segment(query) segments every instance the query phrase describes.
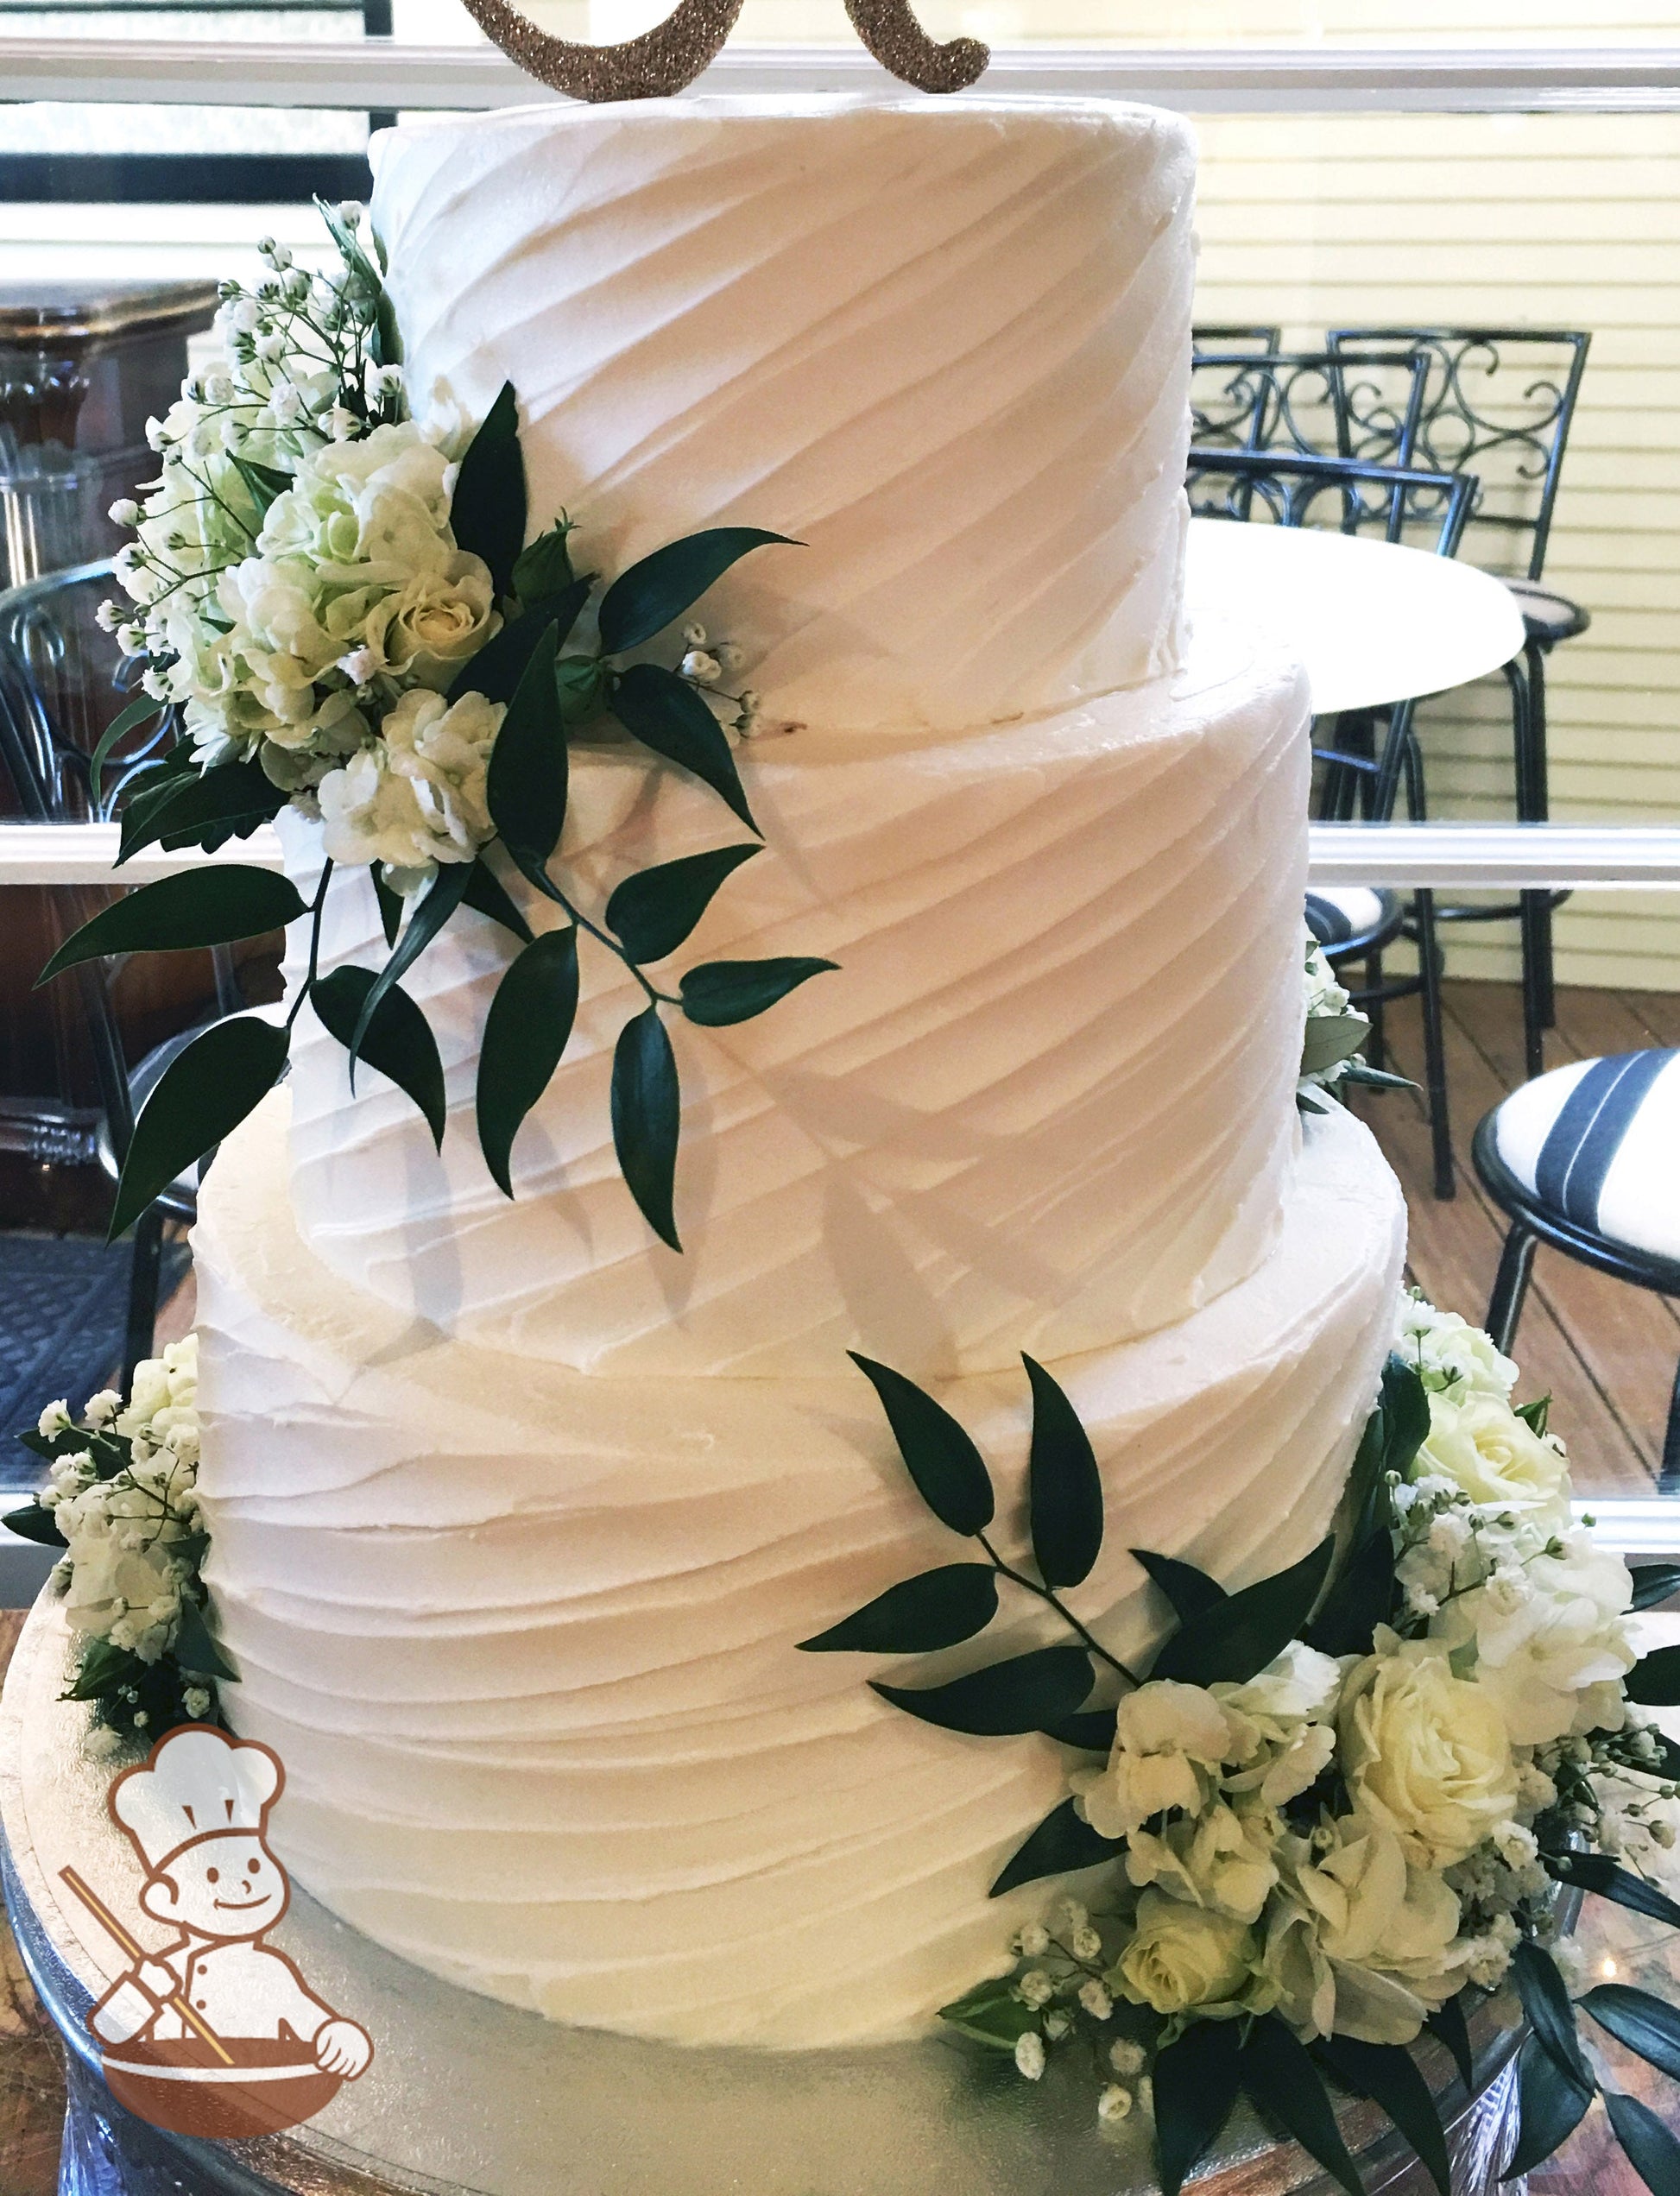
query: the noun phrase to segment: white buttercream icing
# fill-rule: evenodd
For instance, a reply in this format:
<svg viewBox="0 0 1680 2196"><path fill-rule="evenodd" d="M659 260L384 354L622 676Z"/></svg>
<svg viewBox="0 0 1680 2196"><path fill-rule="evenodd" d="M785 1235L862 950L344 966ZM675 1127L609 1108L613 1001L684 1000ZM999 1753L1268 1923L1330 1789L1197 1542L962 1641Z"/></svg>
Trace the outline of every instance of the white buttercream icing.
<svg viewBox="0 0 1680 2196"><path fill-rule="evenodd" d="M585 1371L827 1375L851 1346L936 1373L977 1372L1107 1345L1174 1321L1254 1270L1274 1236L1294 1134L1308 760L1304 694L1293 667L1222 638L1199 639L1186 674L1063 716L958 739L867 742L806 732L742 748L742 772L770 845L729 880L668 972L711 958L813 954L840 962L753 1023L692 1030L671 1013L685 1096L676 1204L683 1254L654 1239L621 1182L609 1138L609 1080L616 1033L643 1000L619 962L584 940L583 1004L564 1062L516 1144L513 1202L494 1186L476 1143L473 1090L484 1013L514 942L484 918L461 912L404 981L439 1037L451 1113L441 1157L410 1101L365 1067L351 1097L345 1052L306 1013L294 1044L293 1192L306 1240L334 1272L442 1328ZM713 797L623 748L576 754L564 861L596 910L624 871L743 836ZM328 894L325 962L377 966L385 953L370 886L344 874ZM534 923L556 912L514 880Z"/></svg>
<svg viewBox="0 0 1680 2196"><path fill-rule="evenodd" d="M807 544L757 552L714 590L708 618L751 651L744 677L774 716L831 727L963 729L1065 706L1172 669L1179 609L1191 284L1193 155L1186 127L1171 115L1108 103L687 98L603 107L555 105L414 123L374 139L375 213L416 393L440 378L475 417L510 379L521 397L534 526L571 510L581 556L609 574L675 536L722 523L759 525Z"/></svg>
<svg viewBox="0 0 1680 2196"><path fill-rule="evenodd" d="M287 1765L286 1861L313 1893L368 1934L447 1977L569 2021L698 2042L819 2046L909 2032L995 1962L1010 1928L1044 1903L1042 1886L990 1903L986 1890L1005 1858L1064 1792L1064 1757L1047 1739L974 1739L932 1728L885 1706L863 1682L878 1673L920 1682L993 1656L994 1638L928 1660L800 1655L795 1644L909 1574L963 1553L915 1499L869 1387L847 1367L820 1381L590 1377L445 1336L346 1286L299 1242L285 1187L283 1094L227 1141L205 1186L196 1241L203 1347L204 1497L217 1611L243 1681L228 1696L239 1731L275 1745ZM1364 1129L1338 1113L1310 1126L1278 1245L1256 1273L1191 1318L1141 1341L1053 1366L1092 1435L1107 1487L1108 1532L1098 1567L1070 1601L1115 1650L1135 1655L1159 1620L1128 1546L1180 1554L1235 1586L1299 1557L1326 1528L1391 1331L1404 1242L1399 1190ZM1019 1548L1028 1393L1019 1368L939 1388L995 1466L1003 1536ZM1028 1616L1000 1636L1018 1647L1049 1635Z"/></svg>

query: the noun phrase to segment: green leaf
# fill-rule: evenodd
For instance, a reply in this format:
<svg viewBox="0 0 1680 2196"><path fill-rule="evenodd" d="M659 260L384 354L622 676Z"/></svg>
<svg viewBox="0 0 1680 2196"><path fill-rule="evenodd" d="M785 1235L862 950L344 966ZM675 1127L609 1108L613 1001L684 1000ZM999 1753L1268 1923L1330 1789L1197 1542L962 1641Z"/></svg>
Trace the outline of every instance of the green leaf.
<svg viewBox="0 0 1680 2196"><path fill-rule="evenodd" d="M1244 1682L1264 1669L1300 1631L1324 1583L1334 1553L1334 1538L1327 1537L1301 1562L1235 1594L1182 1625L1156 1656L1151 1676L1203 1685L1217 1681Z"/></svg>
<svg viewBox="0 0 1680 2196"><path fill-rule="evenodd" d="M935 1568L894 1586L834 1626L798 1644L804 1651L854 1651L880 1653L926 1653L958 1644L982 1631L997 1612L996 1573L989 1564L964 1563Z"/></svg>
<svg viewBox="0 0 1680 2196"><path fill-rule="evenodd" d="M1579 2124L1591 2104L1593 2093L1562 2073L1537 2035L1531 2034L1523 2044L1519 2062L1519 2120L1517 2142L1513 2155L1500 2178L1507 2183L1521 2178L1553 2155Z"/></svg>
<svg viewBox="0 0 1680 2196"><path fill-rule="evenodd" d="M472 865L460 862L440 865L429 886L414 906L403 934L364 997L350 1043L352 1082L355 1064L363 1051L370 1027L382 1001L444 926L463 899Z"/></svg>
<svg viewBox="0 0 1680 2196"><path fill-rule="evenodd" d="M481 855L471 867L461 903L499 924L527 945L535 935L520 909Z"/></svg>
<svg viewBox="0 0 1680 2196"><path fill-rule="evenodd" d="M1392 1537L1386 1529L1365 1539L1342 1568L1304 1634L1308 1644L1321 1652L1335 1656L1370 1652L1376 1625L1389 1621L1394 1612L1395 1556Z"/></svg>
<svg viewBox="0 0 1680 2196"><path fill-rule="evenodd" d="M564 518L551 528L537 536L521 552L513 567L513 590L522 604L559 594L573 584L576 577L567 546L571 526Z"/></svg>
<svg viewBox="0 0 1680 2196"><path fill-rule="evenodd" d="M1590 2092L1594 2079L1582 2054L1577 2038L1574 2010L1561 1974L1551 1955L1530 1940L1519 1943L1512 1958L1511 1974L1534 2033L1565 2076Z"/></svg>
<svg viewBox="0 0 1680 2196"><path fill-rule="evenodd" d="M620 939L631 960L639 964L664 959L685 943L723 883L736 869L761 849L758 844L729 846L680 858L642 870L622 881L609 896L605 911L606 925Z"/></svg>
<svg viewBox="0 0 1680 2196"><path fill-rule="evenodd" d="M493 702L510 702L533 651L551 627L554 629L557 647L564 646L588 597L594 575L584 575L558 595L538 599L503 625L500 631L456 673L445 697L452 703L468 691L479 692Z"/></svg>
<svg viewBox="0 0 1680 2196"><path fill-rule="evenodd" d="M1165 1598L1181 1623L1210 1612L1228 1599L1225 1590L1208 1574L1186 1562L1140 1549L1134 1549L1129 1551Z"/></svg>
<svg viewBox="0 0 1680 2196"><path fill-rule="evenodd" d="M1385 2112L1424 2165L1442 2196L1451 2196L1450 2162L1440 2116L1428 2086L1410 2052L1402 2046L1377 2044L1336 2035L1314 2046L1313 2055L1349 2093L1370 2099Z"/></svg>
<svg viewBox="0 0 1680 2196"><path fill-rule="evenodd" d="M1279 2124L1352 2196L1363 2196L1362 2182L1341 2135L1328 2092L1308 2050L1277 2016L1270 2014L1254 2023L1237 2057L1238 2075L1243 2091L1261 2113Z"/></svg>
<svg viewBox="0 0 1680 2196"><path fill-rule="evenodd" d="M1058 1587L1078 1586L1089 1574L1100 1552L1103 1534L1103 1491L1091 1443L1064 1391L1042 1366L1023 1352L1033 1398L1033 1412L1029 1463L1029 1505L1031 1535L1035 1561L1045 1584Z"/></svg>
<svg viewBox="0 0 1680 2196"><path fill-rule="evenodd" d="M1641 2058L1676 2079L1680 2079L1680 2010L1649 1992L1621 1984L1603 1984L1590 1989L1577 2003L1601 2026Z"/></svg>
<svg viewBox="0 0 1680 2196"><path fill-rule="evenodd" d="M512 1197L509 1154L520 1126L546 1089L572 1033L578 997L578 970L576 927L569 925L536 937L510 964L490 1001L482 1043L477 1083L477 1115L479 1140L489 1172L504 1195Z"/></svg>
<svg viewBox="0 0 1680 2196"><path fill-rule="evenodd" d="M995 1498L989 1474L976 1445L963 1426L935 1399L902 1373L852 1351L847 1354L874 1385L906 1467L922 1499L938 1519L953 1531L969 1537L982 1532L994 1520Z"/></svg>
<svg viewBox="0 0 1680 2196"><path fill-rule="evenodd" d="M815 975L837 969L837 962L807 956L784 956L752 960L703 963L687 971L679 981L683 1012L691 1022L702 1026L729 1026L755 1018Z"/></svg>
<svg viewBox="0 0 1680 2196"><path fill-rule="evenodd" d="M146 1667L132 1651L115 1647L108 1639L94 1638L83 1650L75 1681L59 1698L72 1701L86 1701L98 1699L143 1672Z"/></svg>
<svg viewBox="0 0 1680 2196"><path fill-rule="evenodd" d="M392 985L378 1005L362 1039L359 1058L385 1076L411 1099L428 1124L435 1145L440 1147L445 1126L446 1102L443 1068L436 1040L422 1011L398 986ZM356 1032L365 1002L376 981L375 971L347 964L316 981L310 990L311 1005L327 1032L348 1050Z"/></svg>
<svg viewBox="0 0 1680 2196"><path fill-rule="evenodd" d="M1038 2025L1038 2014L1017 1996L1008 1978L983 1981L952 2004L938 2009L938 2017L970 2039L993 2049L1012 2054L1019 2037Z"/></svg>
<svg viewBox="0 0 1680 2196"><path fill-rule="evenodd" d="M1680 1706L1680 1644L1657 1648L1637 1663L1623 1681L1626 1700L1639 1705L1658 1707Z"/></svg>
<svg viewBox="0 0 1680 2196"><path fill-rule="evenodd" d="M214 1023L173 1059L155 1087L140 1114L121 1173L106 1240L116 1240L185 1168L212 1149L249 1114L274 1086L286 1062L289 1033L285 1028L256 1016L238 1015Z"/></svg>
<svg viewBox="0 0 1680 2196"><path fill-rule="evenodd" d="M103 769L119 741L139 725L160 716L168 704L144 693L125 704L101 735L90 757L90 784L94 805L97 808L103 801Z"/></svg>
<svg viewBox="0 0 1680 2196"><path fill-rule="evenodd" d="M1362 1059L1353 1057L1346 1062L1340 1082L1382 1089L1419 1089L1420 1086L1411 1078L1373 1068Z"/></svg>
<svg viewBox="0 0 1680 2196"><path fill-rule="evenodd" d="M1037 1730L1045 1719L1060 1716L1081 1707L1094 1682L1089 1658L1083 1646L1057 1646L1029 1651L933 1688L905 1688L871 1680L871 1688L895 1707L940 1727L977 1735L1018 1735Z"/></svg>
<svg viewBox="0 0 1680 2196"><path fill-rule="evenodd" d="M306 912L304 902L287 879L257 868L228 864L189 871L138 887L90 919L60 945L36 981L41 985L73 965L98 957L142 951L183 950L218 945L277 931Z"/></svg>
<svg viewBox="0 0 1680 2196"><path fill-rule="evenodd" d="M1363 1015L1351 1014L1311 1016L1304 1025L1300 1073L1304 1076L1321 1074L1358 1051L1369 1034L1370 1025Z"/></svg>
<svg viewBox="0 0 1680 2196"><path fill-rule="evenodd" d="M336 208L317 195L313 201L348 269L358 276L375 302L375 322L370 351L374 364L400 363L402 353L394 309L382 281L383 253L376 235L375 246L379 256L379 265L367 255L356 231L339 217Z"/></svg>
<svg viewBox="0 0 1680 2196"><path fill-rule="evenodd" d="M1021 1885L1050 1876L1077 1871L1115 1858L1124 1850L1125 1841L1103 1838L1077 1812L1073 1798L1063 1801L1031 1833L1013 1855L990 1888L989 1896L998 1897Z"/></svg>
<svg viewBox="0 0 1680 2196"><path fill-rule="evenodd" d="M602 659L575 653L560 658L556 666L556 685L562 713L569 726L580 724L600 711L607 679L607 668Z"/></svg>
<svg viewBox="0 0 1680 2196"><path fill-rule="evenodd" d="M293 476L281 470L256 463L237 453L230 453L231 462L252 498L260 524L279 497L294 487Z"/></svg>
<svg viewBox="0 0 1680 2196"><path fill-rule="evenodd" d="M207 1627L200 1606L190 1599L184 1599L172 1651L182 1669L198 1675L207 1674L218 1679L237 1682L239 1675Z"/></svg>
<svg viewBox="0 0 1680 2196"><path fill-rule="evenodd" d="M1621 2148L1653 2196L1680 2196L1680 2142L1656 2112L1633 2095L1607 2090L1604 2092L1607 2112Z"/></svg>
<svg viewBox="0 0 1680 2196"><path fill-rule="evenodd" d="M280 812L290 796L270 782L255 762L224 762L196 776L183 776L154 802L148 798L124 805L117 860L119 867L147 845L156 842L171 850L194 844L212 852L232 836L244 837Z"/></svg>
<svg viewBox="0 0 1680 2196"><path fill-rule="evenodd" d="M1114 1708L1084 1711L1046 1720L1040 1727L1045 1735L1070 1746L1108 1756L1113 1750L1118 1720Z"/></svg>
<svg viewBox="0 0 1680 2196"><path fill-rule="evenodd" d="M178 739L161 757L142 764L123 788L118 861L123 847L129 844L186 783L199 775L192 742Z"/></svg>
<svg viewBox="0 0 1680 2196"><path fill-rule="evenodd" d="M489 567L498 598L514 590L515 569L524 541L527 520L527 492L523 457L520 444L517 399L511 382L505 382L461 460L451 507L450 521L458 548L479 556Z"/></svg>
<svg viewBox="0 0 1680 2196"><path fill-rule="evenodd" d="M1514 1407L1514 1415L1523 1421L1537 1436L1544 1436L1548 1429L1550 1411L1552 1398L1549 1391L1546 1395Z"/></svg>
<svg viewBox="0 0 1680 2196"><path fill-rule="evenodd" d="M401 928L405 905L404 899L384 881L379 863L371 864L369 872L372 882L384 939L388 949L395 944Z"/></svg>
<svg viewBox="0 0 1680 2196"><path fill-rule="evenodd" d="M1154 2154L1162 2196L1178 2196L1183 2183L1221 2133L1229 2117L1239 2092L1237 2022L1205 2021L1192 2023L1178 2040L1157 2054L1153 2076L1156 2133Z"/></svg>
<svg viewBox="0 0 1680 2196"><path fill-rule="evenodd" d="M63 1549L67 1543L51 1511L34 1501L7 1513L0 1520L0 1524L17 1537L39 1544Z"/></svg>
<svg viewBox="0 0 1680 2196"><path fill-rule="evenodd" d="M679 675L654 664L638 664L627 670L612 686L608 706L625 729L654 753L692 773L717 792L742 823L758 833L727 737L706 701Z"/></svg>
<svg viewBox="0 0 1680 2196"><path fill-rule="evenodd" d="M1467 2092L1474 2092L1474 2063L1462 1991L1425 2017L1425 2027L1449 2053Z"/></svg>
<svg viewBox="0 0 1680 2196"><path fill-rule="evenodd" d="M1623 1906L1680 1928L1680 1904L1645 1879L1623 1869L1607 1855L1569 1852L1561 1854L1541 1853L1541 1859L1549 1871L1561 1881L1605 1897Z"/></svg>
<svg viewBox="0 0 1680 2196"><path fill-rule="evenodd" d="M1634 1589L1631 1608L1637 1612L1658 1606L1680 1592L1680 1563L1652 1563L1629 1567Z"/></svg>
<svg viewBox="0 0 1680 2196"><path fill-rule="evenodd" d="M557 629L551 624L536 641L496 736L487 773L485 803L508 856L540 890L553 896L546 866L559 842L567 806L569 775L567 738L553 682Z"/></svg>
<svg viewBox="0 0 1680 2196"><path fill-rule="evenodd" d="M629 567L609 588L600 606L599 628L603 649L610 655L639 647L676 620L742 557L758 546L774 544L803 546L779 534L745 527L709 529L666 546Z"/></svg>
<svg viewBox="0 0 1680 2196"><path fill-rule="evenodd" d="M673 1251L682 1249L673 1216L674 1174L680 1127L680 1095L674 1055L655 1006L651 1004L622 1029L615 1051L610 1105L614 1142L622 1173L648 1225Z"/></svg>

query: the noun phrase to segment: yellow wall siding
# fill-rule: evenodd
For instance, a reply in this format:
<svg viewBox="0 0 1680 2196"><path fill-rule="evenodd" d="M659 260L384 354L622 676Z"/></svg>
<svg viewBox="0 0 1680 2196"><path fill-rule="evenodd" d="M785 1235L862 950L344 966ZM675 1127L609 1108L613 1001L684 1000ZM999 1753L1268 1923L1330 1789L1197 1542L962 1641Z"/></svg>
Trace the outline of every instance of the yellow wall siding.
<svg viewBox="0 0 1680 2196"><path fill-rule="evenodd" d="M1228 117L1202 122L1200 319L1283 322L1287 343L1304 348L1334 324L1485 322L1588 329L1594 339L1558 502L1545 577L1592 611L1592 629L1554 654L1548 690L1553 813L1562 819L1654 821L1680 818L1680 116ZM1558 915L1559 976L1680 989L1680 905L1664 894L1582 896ZM1493 816L1511 813L1509 712L1501 680L1422 711L1433 813ZM1449 940L1455 972L1485 975L1515 972L1514 931L1506 927L1455 931ZM1466 546L1493 559L1486 540Z"/></svg>

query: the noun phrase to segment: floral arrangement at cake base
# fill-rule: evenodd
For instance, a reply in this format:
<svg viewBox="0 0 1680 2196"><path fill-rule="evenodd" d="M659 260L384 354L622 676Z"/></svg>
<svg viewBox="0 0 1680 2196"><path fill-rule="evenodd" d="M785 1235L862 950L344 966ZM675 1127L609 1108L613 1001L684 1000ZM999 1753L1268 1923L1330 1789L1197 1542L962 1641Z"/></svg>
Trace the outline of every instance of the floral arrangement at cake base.
<svg viewBox="0 0 1680 2196"><path fill-rule="evenodd" d="M93 1716L87 1743L95 1755L113 1755L129 1741L147 1745L180 1722L220 1722L217 1683L237 1675L205 1624L202 1566L209 1544L195 1494L201 1429L197 1409L197 1335L193 1334L136 1366L129 1397L108 1389L90 1398L79 1418L60 1400L42 1412L36 1430L19 1438L48 1465L47 1483L30 1503L3 1518L6 1528L64 1552L52 1576L76 1644L76 1665L66 1698L92 1703Z"/></svg>
<svg viewBox="0 0 1680 2196"><path fill-rule="evenodd" d="M1551 2155L1601 2092L1621 2145L1654 2192L1680 2190L1680 2145L1649 2107L1606 2079L1589 2051L1594 2025L1680 2079L1680 2010L1645 1991L1603 1982L1572 1996L1569 1947L1558 1941L1560 1892L1571 1886L1679 1927L1680 1751L1643 1710L1680 1702L1680 1646L1640 1654L1629 1617L1680 1590L1680 1565L1628 1568L1573 1518L1567 1461L1541 1401L1513 1404L1517 1368L1480 1329L1409 1296L1334 1532L1292 1568L1233 1591L1184 1559L1134 1549L1173 1626L1145 1670L1124 1664L1067 1605L1102 1548L1103 1486L1090 1443L1054 1378L1030 1358L1029 1557L1000 1548L990 1472L963 1426L903 1374L859 1357L883 1404L906 1468L936 1520L974 1547L970 1559L923 1570L804 1644L808 1651L925 1654L974 1639L1023 1595L1053 1611L1071 1636L935 1683L871 1682L881 1699L932 1725L979 1736L1045 1733L1067 1749L1069 1794L1007 1861L992 1893L1073 1872L1081 1889L1001 1948L997 1971L941 2011L950 2028L1038 2079L1058 2053L1089 2070L1098 2121L1150 2111L1160 2187L1174 2196L1243 2097L1355 2196L1361 2179L1338 2130L1333 2092L1368 2098L1386 2111L1448 2196L1449 2156L1437 2103L1408 2047L1429 2033L1472 2079L1467 2016L1494 1991L1513 1988L1526 2019L1513 2175Z"/></svg>
<svg viewBox="0 0 1680 2196"><path fill-rule="evenodd" d="M319 826L323 861L311 901L289 880L230 861L141 887L82 926L54 955L41 980L98 956L219 945L306 921L308 967L283 1023L242 1014L215 1023L172 1061L142 1109L123 1166L111 1227L112 1238L253 1110L285 1071L293 1023L307 1006L333 1038L401 1087L442 1141L445 1075L434 1033L401 980L462 906L502 926L510 949L483 1030L477 1076L477 1133L490 1175L508 1196L514 1139L560 1063L578 1012L580 950L616 960L642 997L616 1041L610 1095L612 1139L624 1180L654 1232L680 1250L672 1206L680 1118L677 1063L663 1016L713 1029L752 1019L834 962L806 956L700 963L677 975L648 973L679 951L726 879L762 846L731 744L757 729L758 697L722 684L743 653L689 617L698 599L744 556L793 542L759 527L717 527L670 542L606 584L572 561L573 521L562 511L532 540L516 393L509 384L476 425L434 391L411 412L378 247L358 206L321 207L339 263L313 278L269 240L256 288L224 282L218 330L224 351L148 429L161 477L111 515L136 532L115 564L130 603L102 607L141 692L117 714L91 759L93 793L125 741L146 743L123 767L119 867L146 847L217 849L292 808ZM569 745L586 729L701 781L753 836L626 875L594 910L565 866ZM382 968L318 970L322 910L337 868L371 872L389 952ZM547 905L554 927L535 930L507 887L522 878Z"/></svg>

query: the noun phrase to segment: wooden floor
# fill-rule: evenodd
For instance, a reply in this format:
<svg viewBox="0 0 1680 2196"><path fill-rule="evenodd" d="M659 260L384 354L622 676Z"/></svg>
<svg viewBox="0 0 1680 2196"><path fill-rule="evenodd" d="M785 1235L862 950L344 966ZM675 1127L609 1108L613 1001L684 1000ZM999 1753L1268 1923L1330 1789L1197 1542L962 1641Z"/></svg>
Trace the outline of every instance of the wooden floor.
<svg viewBox="0 0 1680 2196"><path fill-rule="evenodd" d="M1542 1247L1514 1353L1523 1368L1522 1394L1555 1396L1554 1427L1569 1447L1577 1491L1585 1496L1652 1493L1680 1347L1680 1311L1667 1300L1619 1283ZM1432 1197L1428 1123L1420 1096L1409 1092L1361 1093L1358 1108L1373 1127L1405 1187L1411 1214L1412 1266L1416 1281L1435 1302L1479 1320L1487 1308L1505 1223L1478 1186L1468 1164L1469 1139L1481 1116L1524 1076L1520 1001L1513 986L1450 982L1447 987L1447 1059L1454 1146L1459 1163L1458 1195L1447 1203ZM1680 1046L1680 994L1623 993L1581 988L1559 990L1557 1028L1547 1034L1546 1065L1651 1045ZM1421 1034L1416 1001L1390 1009L1391 1065L1422 1080Z"/></svg>

